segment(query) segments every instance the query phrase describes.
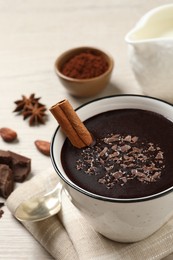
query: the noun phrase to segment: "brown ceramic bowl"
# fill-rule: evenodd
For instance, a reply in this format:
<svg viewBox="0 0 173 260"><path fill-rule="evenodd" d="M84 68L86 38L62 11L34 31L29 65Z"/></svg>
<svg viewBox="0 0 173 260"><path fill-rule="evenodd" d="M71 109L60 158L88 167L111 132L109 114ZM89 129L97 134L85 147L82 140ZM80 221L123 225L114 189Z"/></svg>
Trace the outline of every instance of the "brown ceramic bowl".
<svg viewBox="0 0 173 260"><path fill-rule="evenodd" d="M71 95L78 97L90 97L100 93L108 84L114 64L113 59L108 54L101 50L93 47L80 47L72 49L71 49L63 53L59 56L55 62L55 71L64 87L66 88ZM97 55L100 54L104 57L108 64L108 68L107 69L104 73L99 76L86 79L79 79L66 76L62 73L62 68L65 63L70 59L76 55L86 51L87 50L88 50L92 53Z"/></svg>

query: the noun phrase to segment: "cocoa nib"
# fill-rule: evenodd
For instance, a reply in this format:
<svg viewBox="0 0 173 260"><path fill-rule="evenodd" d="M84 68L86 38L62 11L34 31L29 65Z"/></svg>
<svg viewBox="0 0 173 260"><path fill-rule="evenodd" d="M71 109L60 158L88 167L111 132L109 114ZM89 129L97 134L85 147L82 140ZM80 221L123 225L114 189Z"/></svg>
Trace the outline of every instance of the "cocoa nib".
<svg viewBox="0 0 173 260"><path fill-rule="evenodd" d="M76 160L76 168L78 171L82 171L88 174L101 175L97 178L99 183L105 185L108 189L112 188L116 185L125 185L128 181L136 180L142 183L147 184L152 183L158 181L161 177L161 175L165 168L164 154L159 145L153 143L146 140L140 140L140 138L136 136L128 135L122 135L118 133L113 133L96 140L95 145L89 148L84 148L81 153L80 159Z"/></svg>

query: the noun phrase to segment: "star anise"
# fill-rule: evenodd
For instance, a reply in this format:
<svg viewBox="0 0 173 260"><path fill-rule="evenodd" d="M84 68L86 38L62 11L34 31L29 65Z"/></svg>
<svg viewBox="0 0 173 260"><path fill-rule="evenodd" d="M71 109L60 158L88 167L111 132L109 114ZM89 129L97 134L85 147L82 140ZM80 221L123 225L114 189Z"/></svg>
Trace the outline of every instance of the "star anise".
<svg viewBox="0 0 173 260"><path fill-rule="evenodd" d="M14 111L12 112L19 112L19 114L22 114L24 118L25 119L30 117L29 122L30 126L33 125L39 124L44 124L46 115L45 111L47 110L45 105L39 102L40 98L36 98L34 93L27 97L24 95L22 95L22 99L20 100L15 101L16 107Z"/></svg>
<svg viewBox="0 0 173 260"><path fill-rule="evenodd" d="M38 124L44 124L45 122L46 113L44 112L47 110L45 106L46 105L40 105L39 103L35 103L33 106L33 104L29 104L25 106L25 110L22 113L24 120L29 117L30 117L29 122L30 126Z"/></svg>
<svg viewBox="0 0 173 260"><path fill-rule="evenodd" d="M38 98L36 98L34 93L32 94L28 97L27 97L24 95L22 95L22 99L20 100L18 100L14 102L16 105L16 107L14 111L12 112L21 112L25 110L26 106L31 105L29 104L33 105L37 104L36 103L40 105L41 107L42 105L43 104L39 103L40 97Z"/></svg>

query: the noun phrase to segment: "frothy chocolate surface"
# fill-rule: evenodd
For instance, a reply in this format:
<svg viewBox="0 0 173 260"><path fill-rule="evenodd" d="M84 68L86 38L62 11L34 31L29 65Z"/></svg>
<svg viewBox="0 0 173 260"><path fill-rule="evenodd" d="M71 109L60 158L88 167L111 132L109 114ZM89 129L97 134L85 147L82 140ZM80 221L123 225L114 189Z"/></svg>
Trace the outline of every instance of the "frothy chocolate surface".
<svg viewBox="0 0 173 260"><path fill-rule="evenodd" d="M105 112L95 116L89 119L84 122L89 131L92 133L95 139L95 144L91 147L87 147L83 149L78 149L72 146L70 142L66 138L62 151L61 157L64 170L70 179L80 187L93 193L108 197L119 198L133 198L142 197L157 193L166 189L173 185L173 162L172 158L173 146L173 123L159 114L143 110L135 109L122 109Z"/></svg>

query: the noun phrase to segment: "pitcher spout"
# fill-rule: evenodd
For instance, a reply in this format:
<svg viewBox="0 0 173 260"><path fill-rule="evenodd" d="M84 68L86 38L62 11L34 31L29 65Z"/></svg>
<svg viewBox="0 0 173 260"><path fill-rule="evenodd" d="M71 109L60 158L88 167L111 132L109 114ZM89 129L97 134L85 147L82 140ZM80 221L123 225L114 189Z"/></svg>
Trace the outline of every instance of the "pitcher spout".
<svg viewBox="0 0 173 260"><path fill-rule="evenodd" d="M138 82L141 87L143 94L157 97L163 99L167 101L173 102L173 70L172 72L173 64L173 3L168 5L160 6L150 11L145 15L142 18L130 32L126 35L125 39L128 44L128 52L129 60L136 78Z"/></svg>
<svg viewBox="0 0 173 260"><path fill-rule="evenodd" d="M126 35L125 40L126 42L130 44L135 45L141 42L148 42L168 40L168 39L173 41L173 4L166 4L168 5L161 6L151 10L143 16L132 30Z"/></svg>

